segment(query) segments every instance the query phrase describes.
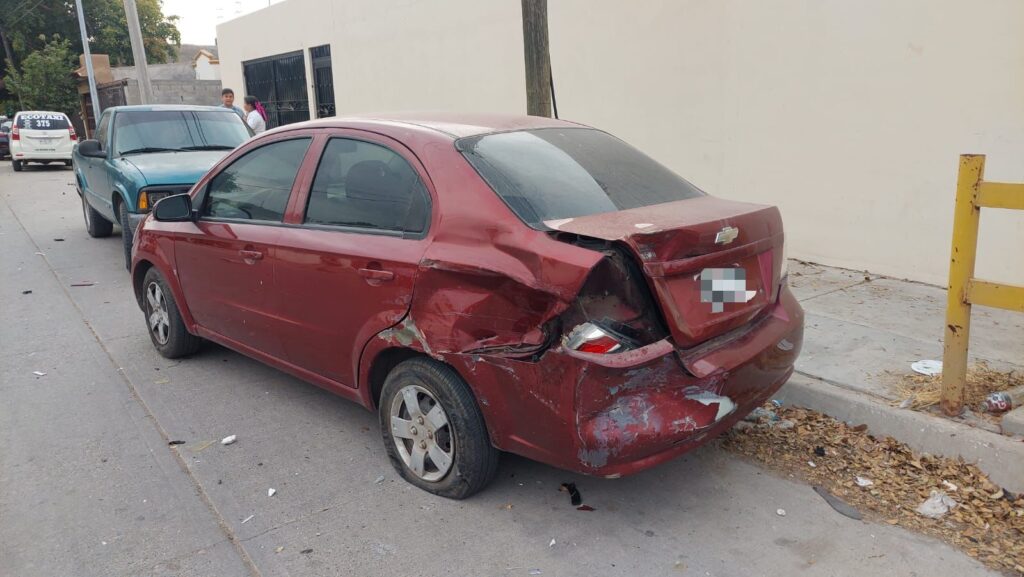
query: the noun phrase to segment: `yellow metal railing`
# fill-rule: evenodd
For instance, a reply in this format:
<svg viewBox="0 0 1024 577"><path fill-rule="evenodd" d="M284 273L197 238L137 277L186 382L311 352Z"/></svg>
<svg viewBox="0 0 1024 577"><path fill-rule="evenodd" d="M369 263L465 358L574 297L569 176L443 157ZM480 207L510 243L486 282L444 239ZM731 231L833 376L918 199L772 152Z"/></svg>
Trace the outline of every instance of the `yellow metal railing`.
<svg viewBox="0 0 1024 577"><path fill-rule="evenodd" d="M995 283L974 278L980 211L981 207L1024 210L1024 184L984 182L985 155L961 155L955 204L944 345L941 404L945 414L958 416L962 410L968 351L971 305L976 304L1020 312L1024 312L1024 286ZM1011 255L1019 256L1024 248L1011 249Z"/></svg>

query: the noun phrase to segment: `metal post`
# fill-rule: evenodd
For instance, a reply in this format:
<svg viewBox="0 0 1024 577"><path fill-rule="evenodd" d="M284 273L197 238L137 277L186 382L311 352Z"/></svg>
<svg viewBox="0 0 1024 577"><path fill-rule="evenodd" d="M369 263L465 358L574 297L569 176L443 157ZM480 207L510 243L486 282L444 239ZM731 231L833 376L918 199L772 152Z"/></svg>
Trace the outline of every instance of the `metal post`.
<svg viewBox="0 0 1024 577"><path fill-rule="evenodd" d="M135 0L124 0L124 5L137 78L139 86L140 99L142 104L153 104L153 95L147 65L145 50Z"/></svg>
<svg viewBox="0 0 1024 577"><path fill-rule="evenodd" d="M983 179L985 157L981 155L961 155L960 160L954 215L944 347L941 400L942 409L947 415L956 416L962 412L964 389L967 368L971 307L969 289L975 268L980 211L977 201L980 183Z"/></svg>
<svg viewBox="0 0 1024 577"><path fill-rule="evenodd" d="M88 37L86 29L83 9L82 4L82 0L76 0L77 15L79 24L90 95L94 116L94 122L98 123L101 112L97 91ZM88 120L87 118L83 121L88 131Z"/></svg>

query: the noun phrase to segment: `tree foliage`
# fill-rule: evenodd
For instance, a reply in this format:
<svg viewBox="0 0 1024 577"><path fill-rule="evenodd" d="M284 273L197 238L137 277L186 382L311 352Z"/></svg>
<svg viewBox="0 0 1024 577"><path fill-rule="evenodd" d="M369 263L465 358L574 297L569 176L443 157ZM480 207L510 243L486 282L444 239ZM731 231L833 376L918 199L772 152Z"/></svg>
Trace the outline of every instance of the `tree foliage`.
<svg viewBox="0 0 1024 577"><path fill-rule="evenodd" d="M75 58L70 41L55 35L44 43L42 48L31 53L23 59L20 71L12 66L8 66L8 73L4 78L6 88L19 99L22 109L56 111L72 114L77 110L77 103L75 83L69 72L70 66Z"/></svg>
<svg viewBox="0 0 1024 577"><path fill-rule="evenodd" d="M16 64L29 54L42 48L54 34L72 41L74 53L80 53L80 34L74 0L0 0L0 30L8 41ZM96 54L109 54L112 66L134 65L123 0L82 0L91 51ZM180 34L176 26L177 16L164 16L160 0L136 0L148 64L164 63L175 59L180 41Z"/></svg>

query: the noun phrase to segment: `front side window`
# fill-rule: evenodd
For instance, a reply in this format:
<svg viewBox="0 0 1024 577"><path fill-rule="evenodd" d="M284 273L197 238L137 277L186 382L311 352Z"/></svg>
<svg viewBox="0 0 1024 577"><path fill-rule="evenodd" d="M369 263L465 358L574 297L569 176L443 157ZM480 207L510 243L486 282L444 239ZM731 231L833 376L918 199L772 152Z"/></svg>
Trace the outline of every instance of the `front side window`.
<svg viewBox="0 0 1024 577"><path fill-rule="evenodd" d="M208 186L202 217L278 222L282 221L295 178L310 142L309 137L272 143L258 148L240 157L214 177Z"/></svg>
<svg viewBox="0 0 1024 577"><path fill-rule="evenodd" d="M120 155L154 152L202 150L231 150L247 140L251 135L239 117L232 111L226 109L222 111L188 110L137 110L121 111L116 115L113 127L115 154Z"/></svg>
<svg viewBox="0 0 1024 577"><path fill-rule="evenodd" d="M101 116L100 121L95 134L95 138L99 143L101 149L105 150L107 147L106 139L108 130L111 113L105 111Z"/></svg>
<svg viewBox="0 0 1024 577"><path fill-rule="evenodd" d="M662 165L620 140L599 130L583 128L545 128L462 138L456 142L457 148L497 194L529 226L543 230L545 221L564 219L642 207L703 196L703 192Z"/></svg>
<svg viewBox="0 0 1024 577"><path fill-rule="evenodd" d="M328 142L322 157L310 192L305 221L310 224L350 227L389 231L421 233L426 230L428 215L427 192L416 171L403 157L384 146L351 139L335 138Z"/></svg>

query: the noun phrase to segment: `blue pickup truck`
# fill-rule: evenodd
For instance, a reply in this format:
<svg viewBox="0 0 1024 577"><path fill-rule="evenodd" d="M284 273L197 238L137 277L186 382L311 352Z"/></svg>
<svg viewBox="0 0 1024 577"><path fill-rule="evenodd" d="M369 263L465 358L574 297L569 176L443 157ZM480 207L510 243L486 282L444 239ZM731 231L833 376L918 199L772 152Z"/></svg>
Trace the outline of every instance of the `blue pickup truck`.
<svg viewBox="0 0 1024 577"><path fill-rule="evenodd" d="M169 105L111 107L102 113L93 139L83 140L75 146L72 158L77 188L81 198L86 228L91 237L110 237L115 222L121 227L126 267L130 266L132 241L136 227L159 199L169 195L187 192L200 177L231 150L251 137L251 132L234 110L216 107Z"/></svg>

